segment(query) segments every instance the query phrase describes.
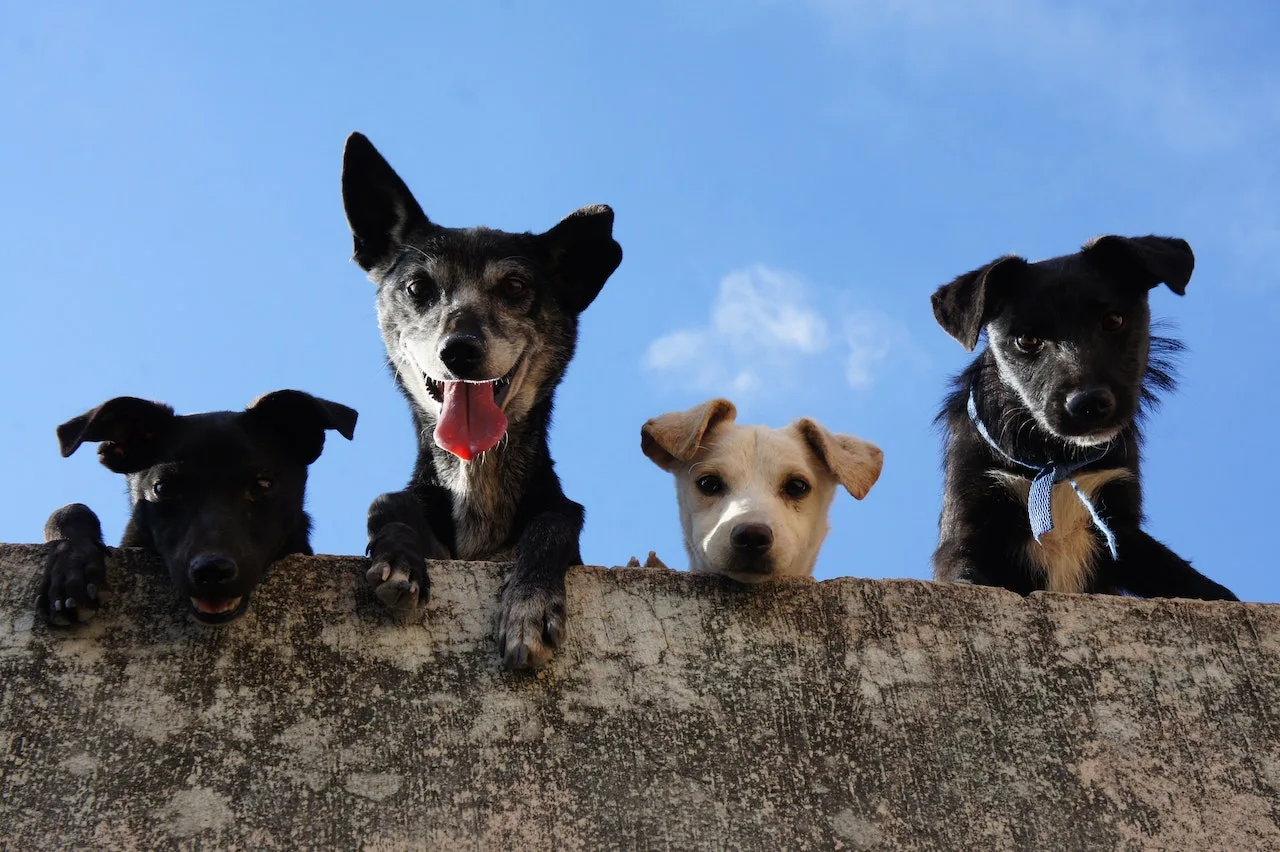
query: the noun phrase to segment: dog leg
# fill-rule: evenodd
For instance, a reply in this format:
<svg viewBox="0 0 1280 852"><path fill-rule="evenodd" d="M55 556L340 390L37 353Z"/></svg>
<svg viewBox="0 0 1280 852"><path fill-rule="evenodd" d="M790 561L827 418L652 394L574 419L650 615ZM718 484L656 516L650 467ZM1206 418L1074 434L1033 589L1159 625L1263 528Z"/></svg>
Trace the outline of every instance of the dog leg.
<svg viewBox="0 0 1280 852"><path fill-rule="evenodd" d="M369 542L367 551L371 564L365 576L380 601L395 615L408 616L415 612L419 600L429 600L430 583L425 564L425 559L449 559L451 554L440 542L429 526L422 505L413 493L402 491L384 494L375 499L369 510L368 521Z"/></svg>
<svg viewBox="0 0 1280 852"><path fill-rule="evenodd" d="M549 661L565 635L566 623L565 575L569 566L581 563L579 542L584 516L583 507L565 498L559 511L546 511L531 518L520 538L515 569L505 582L500 593L498 642L505 666L515 669L537 669Z"/></svg>
<svg viewBox="0 0 1280 852"><path fill-rule="evenodd" d="M1115 585L1145 598L1175 598L1237 601L1238 597L1225 587L1204 576L1187 561L1148 534L1139 529L1117 529L1116 534L1120 561L1111 564Z"/></svg>
<svg viewBox="0 0 1280 852"><path fill-rule="evenodd" d="M44 537L49 547L35 603L36 608L55 624L64 626L94 618L101 602L99 594L106 586L105 546L99 520L92 510L82 504L71 504L54 512L45 524Z"/></svg>

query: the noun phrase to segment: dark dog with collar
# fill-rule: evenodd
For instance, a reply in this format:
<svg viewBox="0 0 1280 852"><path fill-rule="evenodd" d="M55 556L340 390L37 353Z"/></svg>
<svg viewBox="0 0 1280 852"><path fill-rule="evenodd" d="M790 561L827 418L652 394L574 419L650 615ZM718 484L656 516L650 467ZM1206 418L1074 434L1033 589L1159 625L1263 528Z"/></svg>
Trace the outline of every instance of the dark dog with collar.
<svg viewBox="0 0 1280 852"><path fill-rule="evenodd" d="M602 205L580 209L543 234L511 233L485 228L453 229L431 223L401 178L365 137L357 133L347 139L342 176L343 201L354 241L354 258L377 286L377 313L392 372L412 411L418 438L417 461L407 490L378 496L368 514L369 581L380 599L396 614L411 614L430 588L424 559L514 560L515 568L502 589L499 620L499 647L507 667L536 668L550 659L565 630L565 577L568 566L579 563L583 508L564 495L547 444L554 394L575 351L578 319L622 260L621 248L612 236L613 211Z"/></svg>
<svg viewBox="0 0 1280 852"><path fill-rule="evenodd" d="M101 464L127 478L132 510L120 547L141 547L163 558L175 586L198 621L214 624L228 622L245 612L252 593L272 563L292 553L310 554L310 520L303 507L308 466L320 456L327 429L352 439L358 414L348 407L290 389L265 394L241 412L225 411L179 416L168 405L131 397L118 397L57 427L57 435L64 458L86 442L99 442ZM71 504L51 514L44 531L50 547L36 605L58 625L86 621L96 613L106 578L105 549L99 518L84 504Z"/></svg>
<svg viewBox="0 0 1280 852"><path fill-rule="evenodd" d="M1161 283L1183 296L1195 263L1188 243L1174 238L1102 236L1076 253L1034 263L1009 255L957 278L934 293L931 303L938 323L971 352L985 328L988 345L960 375L938 418L946 431L946 485L934 566L936 579L999 586L1025 594L1034 591L1130 593L1141 596L1235 600L1235 596L1143 531L1139 464L1141 416L1154 404L1156 392L1173 388L1169 356L1181 348L1177 341L1151 336L1148 292Z"/></svg>

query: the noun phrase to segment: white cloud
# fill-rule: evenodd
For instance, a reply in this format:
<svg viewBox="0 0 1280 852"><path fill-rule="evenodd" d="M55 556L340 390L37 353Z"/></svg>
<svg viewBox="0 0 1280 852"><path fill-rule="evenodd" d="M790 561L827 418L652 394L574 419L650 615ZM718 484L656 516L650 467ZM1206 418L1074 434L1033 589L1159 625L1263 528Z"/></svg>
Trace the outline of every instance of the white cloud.
<svg viewBox="0 0 1280 852"><path fill-rule="evenodd" d="M841 355L831 354L832 334L823 312L810 303L809 287L799 275L759 265L725 275L710 309L709 323L703 328L675 330L651 342L642 361L645 368L691 390L741 396L768 389L772 391L796 380L798 374L822 369L823 363L834 364ZM873 311L855 311L839 320L838 348L845 351L844 373L851 386L861 390L873 385L875 369L887 358L894 344L906 338L902 326Z"/></svg>
<svg viewBox="0 0 1280 852"><path fill-rule="evenodd" d="M845 363L845 374L850 386L856 389L865 389L873 384L873 371L889 354L893 338L898 330L884 316L868 311L857 311L844 318L844 341L849 350Z"/></svg>

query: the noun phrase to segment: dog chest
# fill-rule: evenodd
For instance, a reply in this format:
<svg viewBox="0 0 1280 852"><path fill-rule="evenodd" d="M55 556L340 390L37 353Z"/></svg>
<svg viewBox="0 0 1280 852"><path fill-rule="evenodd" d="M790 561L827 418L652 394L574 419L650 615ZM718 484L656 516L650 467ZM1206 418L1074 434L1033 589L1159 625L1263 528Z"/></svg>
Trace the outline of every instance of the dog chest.
<svg viewBox="0 0 1280 852"><path fill-rule="evenodd" d="M455 557L465 560L501 561L511 557L511 548L502 548L509 537L516 506L510 490L504 488L500 470L495 459L482 459L475 462L459 465L442 477L453 496L452 516L455 530Z"/></svg>
<svg viewBox="0 0 1280 852"><path fill-rule="evenodd" d="M1068 481L1056 483L1052 490L1052 511L1054 528L1036 541L1027 527L1023 549L1026 562L1044 577L1046 590L1073 593L1086 591L1092 582L1095 563L1101 544L1093 528L1090 514ZM1074 477L1082 492L1092 500L1105 485L1112 482L1132 478L1132 473L1124 467L1083 473ZM1031 482L1028 478L1002 470L990 470L990 474L1001 483L1022 507L1027 505Z"/></svg>

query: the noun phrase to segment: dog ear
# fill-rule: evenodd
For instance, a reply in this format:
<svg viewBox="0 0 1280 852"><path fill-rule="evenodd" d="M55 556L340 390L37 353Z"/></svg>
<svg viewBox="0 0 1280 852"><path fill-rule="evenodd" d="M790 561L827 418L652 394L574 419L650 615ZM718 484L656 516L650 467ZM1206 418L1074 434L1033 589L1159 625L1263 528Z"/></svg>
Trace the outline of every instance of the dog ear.
<svg viewBox="0 0 1280 852"><path fill-rule="evenodd" d="M1188 243L1180 238L1157 237L1153 235L1129 238L1110 235L1094 238L1083 247L1083 253L1106 271L1123 278L1137 282L1149 290L1163 282L1177 295L1184 295L1194 268L1194 255Z"/></svg>
<svg viewBox="0 0 1280 852"><path fill-rule="evenodd" d="M164 404L131 397L119 397L109 400L96 408L58 426L56 431L62 457L68 457L86 442L101 442L98 452L102 464L113 472L125 474L144 470L156 463L160 444L166 432L172 427L175 417L173 409Z"/></svg>
<svg viewBox="0 0 1280 852"><path fill-rule="evenodd" d="M647 421L641 428L641 449L646 456L664 470L671 471L678 466L691 460L701 448L702 441L707 432L722 422L733 422L736 417L736 409L732 402L721 398L717 398L685 411L668 413Z"/></svg>
<svg viewBox="0 0 1280 852"><path fill-rule="evenodd" d="M842 486L856 499L863 499L878 479L883 466L883 453L876 445L851 435L831 433L820 424L808 418L796 420L793 426L818 457L835 476Z"/></svg>
<svg viewBox="0 0 1280 852"><path fill-rule="evenodd" d="M349 441L353 438L358 415L356 411L344 405L319 398L298 390L281 390L266 394L253 401L246 410L246 415L254 422L279 437L284 445L301 463L309 465L319 457L323 448L326 430L335 430Z"/></svg>
<svg viewBox="0 0 1280 852"><path fill-rule="evenodd" d="M608 205L592 205L573 212L540 237L548 247L552 268L560 278L564 288L562 295L565 305L575 314L582 313L596 297L611 274L617 269L622 259L622 249L612 236L614 213Z"/></svg>
<svg viewBox="0 0 1280 852"><path fill-rule="evenodd" d="M1029 264L1022 258L1014 255L1008 255L961 276L936 290L931 299L934 314L938 324L970 352L975 348L981 331L989 316L989 311L995 301L995 290L1013 276L1025 270Z"/></svg>
<svg viewBox="0 0 1280 852"><path fill-rule="evenodd" d="M365 136L357 132L348 137L344 151L341 181L344 206L354 245L354 259L364 270L369 271L390 261L394 249L403 243L413 230L431 224L405 183Z"/></svg>

